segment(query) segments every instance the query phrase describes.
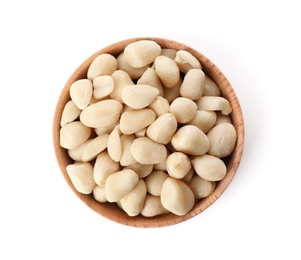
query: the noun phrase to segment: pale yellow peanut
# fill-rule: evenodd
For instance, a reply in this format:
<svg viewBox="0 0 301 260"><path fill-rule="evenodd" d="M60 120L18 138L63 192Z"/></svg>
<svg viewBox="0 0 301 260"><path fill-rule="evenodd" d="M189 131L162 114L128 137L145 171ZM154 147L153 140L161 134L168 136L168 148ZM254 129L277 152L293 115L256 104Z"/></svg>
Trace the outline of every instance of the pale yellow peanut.
<svg viewBox="0 0 301 260"><path fill-rule="evenodd" d="M170 113L165 113L157 118L153 123L149 125L146 132L148 137L157 142L162 144L166 144L169 143L173 135L176 131L177 129L177 121L174 115Z"/></svg>
<svg viewBox="0 0 301 260"><path fill-rule="evenodd" d="M93 177L93 166L89 163L79 162L77 163L71 164L66 167L66 170L69 177L73 185L77 191L83 194L91 194L95 186L95 183Z"/></svg>
<svg viewBox="0 0 301 260"><path fill-rule="evenodd" d="M110 94L110 98L114 99L118 101L123 104L123 101L121 97L121 93L124 87L128 85L133 85L134 83L131 78L129 74L122 70L117 70L113 72L111 76L113 78L114 82L114 89L112 93Z"/></svg>
<svg viewBox="0 0 301 260"><path fill-rule="evenodd" d="M141 179L144 178L150 174L153 170L153 164L146 164L134 163L136 164L132 164L124 168L126 169L130 169L136 172Z"/></svg>
<svg viewBox="0 0 301 260"><path fill-rule="evenodd" d="M190 121L186 123L189 125L195 125L205 133L206 133L215 125L217 118L217 116L215 112L214 111L198 110L196 116Z"/></svg>
<svg viewBox="0 0 301 260"><path fill-rule="evenodd" d="M208 154L213 155L220 158L225 157L231 154L233 151L235 147L237 136L236 131L233 125L229 123L220 123L212 128L207 134L207 136L210 142L210 149L208 150Z"/></svg>
<svg viewBox="0 0 301 260"><path fill-rule="evenodd" d="M119 127L119 125L117 125L113 131L110 134L108 138L107 146L107 150L109 155L115 162L119 162L121 158L122 153L122 149L120 136L120 132L118 131Z"/></svg>
<svg viewBox="0 0 301 260"><path fill-rule="evenodd" d="M163 84L166 88L171 88L175 86L178 82L180 78L180 73L179 69L177 65L174 61L169 58L165 56L159 56L155 59L154 63L155 69L159 77Z"/></svg>
<svg viewBox="0 0 301 260"><path fill-rule="evenodd" d="M128 169L123 170L112 174L106 179L105 187L106 197L109 202L117 202L134 189L134 188L137 184L139 180L139 178L137 174L133 171L129 169Z"/></svg>
<svg viewBox="0 0 301 260"><path fill-rule="evenodd" d="M221 92L220 89L217 85L209 76L205 74L205 81L203 95L206 96L221 96Z"/></svg>
<svg viewBox="0 0 301 260"><path fill-rule="evenodd" d="M188 173L188 174L185 175L181 180L187 184L189 183L195 174L194 168L192 166L190 170Z"/></svg>
<svg viewBox="0 0 301 260"><path fill-rule="evenodd" d="M182 79L180 78L178 82L174 87L170 88L165 88L164 91L164 95L163 97L170 103L172 103L172 101L180 96L180 88L182 84Z"/></svg>
<svg viewBox="0 0 301 260"><path fill-rule="evenodd" d="M166 166L166 160L170 153L169 149L165 149L167 150L167 154L165 159L160 162L156 164L153 165L153 168L154 170L167 171Z"/></svg>
<svg viewBox="0 0 301 260"><path fill-rule="evenodd" d="M121 166L129 166L135 164L137 164L137 162L133 156L130 150L131 146L135 139L135 136L133 135L121 135L120 140L121 141L122 153L121 157L120 162L119 162Z"/></svg>
<svg viewBox="0 0 301 260"><path fill-rule="evenodd" d="M116 122L119 118L122 110L122 106L121 103L115 100L111 99L107 100L100 101L94 104L90 105L81 112L80 117L80 121L85 125L89 127L97 128L98 127L104 127L109 126Z"/></svg>
<svg viewBox="0 0 301 260"><path fill-rule="evenodd" d="M96 201L103 203L107 202L105 191L105 188L103 187L99 187L101 186L96 185L93 190L93 196Z"/></svg>
<svg viewBox="0 0 301 260"><path fill-rule="evenodd" d="M178 123L186 123L190 121L196 116L197 112L197 106L195 102L190 99L183 97L177 97L170 105L170 113L172 113L175 117Z"/></svg>
<svg viewBox="0 0 301 260"><path fill-rule="evenodd" d="M232 120L230 115L223 115L220 111L216 111L218 112L215 112L217 117L216 120L215 125L222 123L231 123L232 125Z"/></svg>
<svg viewBox="0 0 301 260"><path fill-rule="evenodd" d="M154 171L146 177L145 181L147 192L155 196L160 196L161 194L162 186L164 182L169 176L166 172L162 171Z"/></svg>
<svg viewBox="0 0 301 260"><path fill-rule="evenodd" d="M177 215L182 216L188 213L193 207L195 203L195 199L194 195L192 191L187 184L180 180L171 177L167 178L163 184L161 192L161 202L164 208Z"/></svg>
<svg viewBox="0 0 301 260"><path fill-rule="evenodd" d="M174 152L169 155L166 160L166 166L167 172L169 175L169 176L177 179L181 179L185 177L189 172L190 171L192 166L190 160L190 158L185 154L181 152Z"/></svg>
<svg viewBox="0 0 301 260"><path fill-rule="evenodd" d="M163 207L160 196L156 196L149 194L147 194L145 201L144 206L141 212L141 215L145 217L152 217L169 213L169 211Z"/></svg>
<svg viewBox="0 0 301 260"><path fill-rule="evenodd" d="M146 136L146 132L147 128L146 127L142 129L137 132L135 132L135 136L137 137L141 137Z"/></svg>
<svg viewBox="0 0 301 260"><path fill-rule="evenodd" d="M94 128L95 133L98 135L106 134L110 134L111 132L116 126L117 125L119 124L119 121L118 121L114 122L114 123L107 126L102 126Z"/></svg>
<svg viewBox="0 0 301 260"><path fill-rule="evenodd" d="M120 70L122 70L128 73L132 79L136 79L140 78L145 71L149 68L149 65L143 66L144 67L135 68L129 65L129 63L125 60L124 53L124 52L123 52L117 56L118 68Z"/></svg>
<svg viewBox="0 0 301 260"><path fill-rule="evenodd" d="M130 151L136 161L142 164L156 164L162 161L166 158L167 154L167 150L165 146L161 144L155 142L149 138L147 137L140 137L136 139L135 139L132 144L130 148Z"/></svg>
<svg viewBox="0 0 301 260"><path fill-rule="evenodd" d="M202 178L198 175L194 175L188 185L194 194L195 198L198 199L204 198L210 195L214 190L216 186L216 184L215 182L206 180Z"/></svg>
<svg viewBox="0 0 301 260"><path fill-rule="evenodd" d="M149 125L153 122L154 122L156 116L154 112L150 109L144 108L146 109L141 109L137 110L127 111L122 114L120 118L120 129L123 134L127 134L127 135L136 133Z"/></svg>
<svg viewBox="0 0 301 260"><path fill-rule="evenodd" d="M177 50L168 48L162 48L161 50L161 54L159 55L165 56L173 60L175 59L177 52Z"/></svg>
<svg viewBox="0 0 301 260"><path fill-rule="evenodd" d="M94 78L93 81L93 94L94 98L99 99L101 99L108 96L113 92L114 88L114 82L113 78L109 75L102 75L104 76L99 76Z"/></svg>
<svg viewBox="0 0 301 260"><path fill-rule="evenodd" d="M141 109L146 107L152 103L158 95L160 91L156 88L148 85L128 85L123 88L123 89L121 93L121 97L124 103L128 106L134 109Z"/></svg>
<svg viewBox="0 0 301 260"><path fill-rule="evenodd" d="M204 88L205 82L205 76L204 72L200 69L190 69L184 77L183 82L180 88L180 96L188 98L192 100L198 100L202 96Z"/></svg>
<svg viewBox="0 0 301 260"><path fill-rule="evenodd" d="M204 154L209 150L210 144L208 137L198 128L196 126L190 125L185 125L180 128L175 134L172 138L171 141L172 146L178 151L191 155L200 155Z"/></svg>
<svg viewBox="0 0 301 260"><path fill-rule="evenodd" d="M91 132L91 128L88 127L79 121L73 121L63 126L60 130L60 146L67 149L72 149L80 145L86 141L90 136Z"/></svg>
<svg viewBox="0 0 301 260"><path fill-rule="evenodd" d="M123 197L121 198L120 203L123 210L130 216L136 216L141 213L143 209L146 196L147 192L146 190L146 186L144 180L140 179L139 180L136 186L127 194Z"/></svg>
<svg viewBox="0 0 301 260"><path fill-rule="evenodd" d="M75 147L76 148L68 149L68 154L74 161L78 161L78 162L82 161L82 155L85 147L88 143L92 141L92 139L89 139L80 145Z"/></svg>
<svg viewBox="0 0 301 260"><path fill-rule="evenodd" d="M161 46L155 42L154 41L146 40L142 40L135 42L131 43L125 47L124 52L124 57L127 63L131 66L135 68L140 68L152 63L155 59L156 57L160 55L161 51Z"/></svg>
<svg viewBox="0 0 301 260"><path fill-rule="evenodd" d="M86 79L81 79L72 83L70 87L70 96L73 101L78 108L82 110L83 109L87 107L92 97L93 89L92 83L90 80Z"/></svg>
<svg viewBox="0 0 301 260"><path fill-rule="evenodd" d="M203 96L198 100L196 101L197 107L199 110L218 111L222 111L220 112L224 115L227 115L231 113L232 112L232 108L228 100L222 97L212 96Z"/></svg>
<svg viewBox="0 0 301 260"><path fill-rule="evenodd" d="M189 52L185 50L181 50L177 51L175 59L174 59L180 70L182 72L186 74L190 69L202 69L202 68L201 64L198 59Z"/></svg>
<svg viewBox="0 0 301 260"><path fill-rule="evenodd" d="M82 156L82 160L83 162L87 162L97 157L98 154L107 148L108 138L109 138L109 134L104 134L91 139L83 149Z"/></svg>
<svg viewBox="0 0 301 260"><path fill-rule="evenodd" d="M105 75L111 75L117 68L117 62L116 58L113 55L105 53L103 54L101 54L94 59L88 69L87 74L87 78L92 81L95 77Z"/></svg>
<svg viewBox="0 0 301 260"><path fill-rule="evenodd" d="M164 98L161 96L157 96L153 102L149 105L149 109L150 107L155 113L158 117L164 114L169 112L170 106L168 100Z"/></svg>
<svg viewBox="0 0 301 260"><path fill-rule="evenodd" d="M137 84L144 84L152 86L158 89L159 91L159 95L162 96L164 95L164 89L159 77L158 76L156 72L153 68L148 68L142 75L142 76L138 79Z"/></svg>
<svg viewBox="0 0 301 260"><path fill-rule="evenodd" d="M93 176L95 183L101 187L104 187L107 179L110 175L120 170L120 164L112 160L107 151L102 151L96 158L96 160L94 166Z"/></svg>
<svg viewBox="0 0 301 260"><path fill-rule="evenodd" d="M61 127L68 123L73 121L79 117L81 111L75 104L72 100L69 100L66 104L63 110L60 123Z"/></svg>
<svg viewBox="0 0 301 260"><path fill-rule="evenodd" d="M224 178L226 174L227 170L225 164L221 159L211 155L206 154L198 156L194 156L191 160L191 162L193 166L196 173L201 177L206 180L211 181L218 181Z"/></svg>

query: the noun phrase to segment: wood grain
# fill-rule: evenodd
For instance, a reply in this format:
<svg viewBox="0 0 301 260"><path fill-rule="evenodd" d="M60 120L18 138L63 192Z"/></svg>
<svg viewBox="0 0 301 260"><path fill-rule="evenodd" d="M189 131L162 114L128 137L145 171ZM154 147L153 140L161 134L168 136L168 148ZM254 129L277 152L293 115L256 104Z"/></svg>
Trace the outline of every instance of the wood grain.
<svg viewBox="0 0 301 260"><path fill-rule="evenodd" d="M160 227L168 226L183 222L199 214L210 206L219 198L229 185L235 174L239 165L242 156L244 144L244 124L243 117L240 105L236 95L231 85L223 73L219 70L215 64L197 50L178 42L172 40L152 37L143 37L139 38L133 38L115 43L104 48L95 53L82 63L78 68L71 76L63 88L56 107L53 120L53 139L54 149L58 164L63 175L66 181L75 194L90 208L102 216L106 218L121 224L130 226L143 228ZM186 50L193 54L201 63L204 71L220 88L223 96L230 101L233 111L231 114L233 124L237 132L237 142L234 152L227 158L224 159L227 166L227 175L220 181L219 181L216 188L212 194L196 203L192 210L187 214L183 216L177 216L172 213L160 216L149 218L144 217L140 215L135 217L130 217L115 204L107 203L102 204L94 200L92 195L84 195L76 191L69 178L66 171L66 166L73 162L68 155L66 149L61 148L59 144L59 140L60 122L63 109L66 103L70 100L69 91L71 84L78 79L86 78L88 68L93 60L99 55L103 53L109 53L116 56L123 51L128 44L142 39L146 39L156 41L163 48L170 48L178 50Z"/></svg>

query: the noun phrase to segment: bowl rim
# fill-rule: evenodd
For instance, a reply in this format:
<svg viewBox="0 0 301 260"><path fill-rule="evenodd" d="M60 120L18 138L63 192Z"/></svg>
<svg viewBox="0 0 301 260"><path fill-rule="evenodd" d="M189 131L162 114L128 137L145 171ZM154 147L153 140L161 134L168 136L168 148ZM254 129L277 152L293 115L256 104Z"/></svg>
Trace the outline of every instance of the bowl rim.
<svg viewBox="0 0 301 260"><path fill-rule="evenodd" d="M171 226L183 222L201 213L215 202L223 193L228 187L236 173L240 163L243 151L245 135L244 131L244 120L240 104L235 92L228 80L215 64L204 55L195 49L187 45L174 40L164 38L152 37L137 37L135 38L130 38L113 43L97 51L85 60L73 73L67 81L60 94L54 113L52 130L54 150L58 165L64 178L71 189L77 196L81 200L94 211L100 215L114 222L128 226L146 228ZM63 109L66 103L70 100L69 91L71 84L75 81L82 78L86 78L88 67L97 56L104 53L109 53L115 56L122 52L129 43L135 42L141 40L151 40L156 42L163 48L172 48L178 50L186 50L196 57L201 63L203 71L219 86L222 96L226 98L230 103L233 110L231 114L232 121L237 133L237 140L235 148L231 155L225 159L227 167L227 174L222 180L218 182L214 191L207 197L196 202L192 210L183 216L178 216L171 213L154 217L144 217L140 214L135 217L130 217L117 206L116 203L100 203L93 199L92 194L88 195L79 193L74 187L66 171L66 166L74 161L69 157L66 149L60 147L59 142L60 121Z"/></svg>

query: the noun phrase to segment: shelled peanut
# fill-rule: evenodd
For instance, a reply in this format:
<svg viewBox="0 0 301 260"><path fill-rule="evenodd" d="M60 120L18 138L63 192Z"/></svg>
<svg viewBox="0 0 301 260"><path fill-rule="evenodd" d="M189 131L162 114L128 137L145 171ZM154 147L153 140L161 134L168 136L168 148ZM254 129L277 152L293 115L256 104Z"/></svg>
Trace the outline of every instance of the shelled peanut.
<svg viewBox="0 0 301 260"><path fill-rule="evenodd" d="M70 100L66 104L61 117L60 146L68 150L69 157L75 162L67 166L66 170L76 190L84 194L91 194L100 203L115 203L130 216L142 215L148 217L169 213L184 215L190 211L198 200L208 196L214 191L217 182L225 177L227 169L223 159L232 153L236 144L236 130L232 124L230 115L232 111L231 105L221 94L219 87L203 72L201 63L190 53L184 50L164 49L154 41L142 40L130 44L116 57L106 53L96 57L89 67L86 78L75 81L70 87Z"/></svg>

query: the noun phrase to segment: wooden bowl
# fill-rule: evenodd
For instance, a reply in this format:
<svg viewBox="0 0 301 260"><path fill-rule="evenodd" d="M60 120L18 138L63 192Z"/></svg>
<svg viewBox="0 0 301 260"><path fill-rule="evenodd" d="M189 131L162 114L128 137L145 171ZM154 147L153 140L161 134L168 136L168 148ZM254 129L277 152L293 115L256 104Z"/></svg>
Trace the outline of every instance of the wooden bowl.
<svg viewBox="0 0 301 260"><path fill-rule="evenodd" d="M206 209L218 199L228 186L233 178L236 172L240 162L243 150L244 142L244 125L242 112L239 102L235 93L227 79L221 71L209 59L199 52L192 48L181 43L167 39L147 37L141 38L133 38L124 40L110 45L95 53L81 64L71 76L64 87L58 101L55 112L53 124L53 138L54 148L58 164L65 179L72 190L86 205L99 214L104 217L118 223L130 226L147 228L152 227L161 227L176 224L187 220L197 215ZM69 89L72 83L79 79L86 78L88 68L93 60L99 55L103 53L108 53L116 56L121 53L128 44L142 39L146 39L155 41L163 48L170 48L178 50L186 50L195 56L201 62L203 70L219 87L223 96L230 102L233 110L231 114L233 124L237 132L237 143L233 152L225 161L227 168L227 174L222 180L218 182L216 188L211 195L197 202L189 213L183 216L178 216L171 213L149 218L139 215L135 217L130 217L114 203L100 203L95 200L92 195L85 195L78 192L74 187L66 171L66 166L74 161L69 157L66 149L60 147L59 142L60 122L63 109L66 103L70 100Z"/></svg>

